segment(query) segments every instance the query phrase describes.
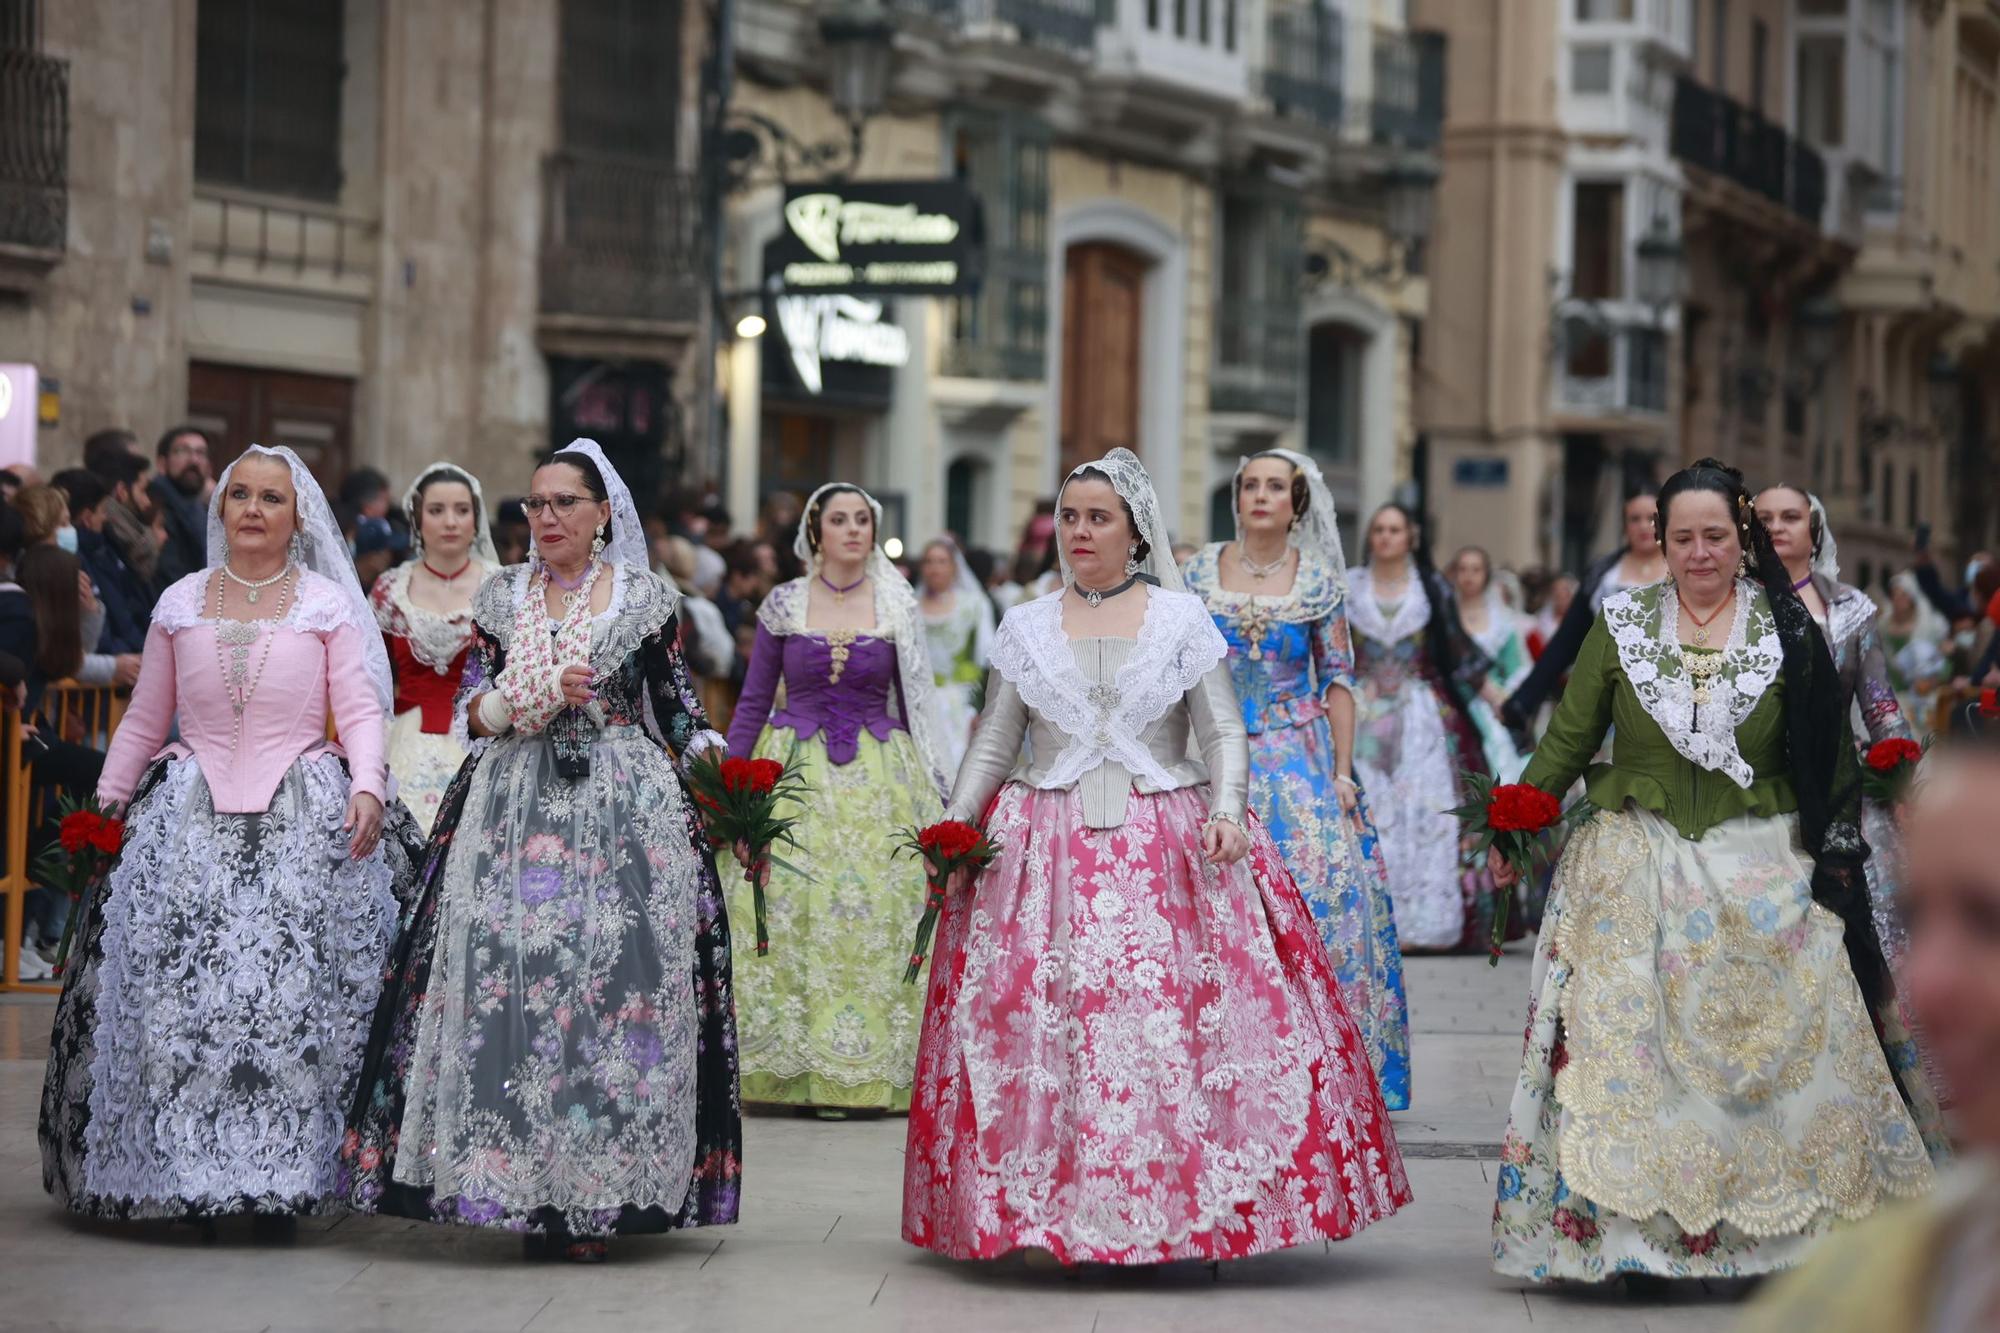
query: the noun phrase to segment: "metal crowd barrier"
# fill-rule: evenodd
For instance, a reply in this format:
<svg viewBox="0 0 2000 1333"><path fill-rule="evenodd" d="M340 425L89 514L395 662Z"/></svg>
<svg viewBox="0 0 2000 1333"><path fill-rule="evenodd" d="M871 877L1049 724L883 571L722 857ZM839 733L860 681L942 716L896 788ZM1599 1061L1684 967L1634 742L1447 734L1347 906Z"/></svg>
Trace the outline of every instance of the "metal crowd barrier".
<svg viewBox="0 0 2000 1333"><path fill-rule="evenodd" d="M0 784L0 896L4 896L4 963L0 965L0 990L56 994L61 982L21 982L19 975L19 951L23 940L25 900L31 888L29 845L30 832L42 819L52 817L62 789L46 786L37 791L32 781L32 767L24 755L20 713L10 706L0 710ZM41 714L57 735L74 743L105 751L127 705L114 686L85 686L70 679L51 683L44 692ZM79 797L88 793L65 793Z"/></svg>

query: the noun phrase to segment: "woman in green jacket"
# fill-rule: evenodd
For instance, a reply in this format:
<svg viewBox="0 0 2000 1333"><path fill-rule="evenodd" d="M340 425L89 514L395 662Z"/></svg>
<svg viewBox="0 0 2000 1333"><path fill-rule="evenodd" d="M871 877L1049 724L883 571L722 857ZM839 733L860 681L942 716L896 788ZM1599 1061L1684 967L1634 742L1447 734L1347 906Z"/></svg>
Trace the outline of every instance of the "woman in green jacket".
<svg viewBox="0 0 2000 1333"><path fill-rule="evenodd" d="M1942 1144L1936 1113L1891 995L1862 875L1867 851L1858 830L1859 775L1832 658L1774 553L1736 470L1706 459L1662 487L1658 518L1670 579L1608 597L1579 654L1565 697L1522 779L1559 796L1586 770L1590 814L1566 845L1537 946L1525 1052L1504 1140L1493 1229L1496 1268L1531 1280L1743 1276L1793 1266L1812 1238L1891 1199L1926 1193L1934 1180L1927 1142ZM1590 764L1610 728L1618 736L1612 764Z"/></svg>

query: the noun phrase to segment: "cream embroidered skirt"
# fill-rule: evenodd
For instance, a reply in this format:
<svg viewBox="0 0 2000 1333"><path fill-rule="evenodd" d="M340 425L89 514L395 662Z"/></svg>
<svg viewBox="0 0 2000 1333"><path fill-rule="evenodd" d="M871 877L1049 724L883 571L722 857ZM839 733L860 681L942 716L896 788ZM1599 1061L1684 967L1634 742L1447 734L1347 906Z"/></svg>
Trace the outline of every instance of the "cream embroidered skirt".
<svg viewBox="0 0 2000 1333"><path fill-rule="evenodd" d="M1840 921L1810 899L1809 862L1797 844L1797 817L1733 819L1692 842L1648 810L1595 814L1566 847L1538 944L1524 1058L1503 1146L1493 1231L1496 1268L1521 1278L1600 1280L1625 1270L1668 1276L1742 1276L1792 1266L1810 1239L1837 1222L1862 1218L1887 1199L1923 1194L1934 1179L1925 1133L1937 1129L1936 1111L1893 1005L1880 1041L1848 964Z"/></svg>

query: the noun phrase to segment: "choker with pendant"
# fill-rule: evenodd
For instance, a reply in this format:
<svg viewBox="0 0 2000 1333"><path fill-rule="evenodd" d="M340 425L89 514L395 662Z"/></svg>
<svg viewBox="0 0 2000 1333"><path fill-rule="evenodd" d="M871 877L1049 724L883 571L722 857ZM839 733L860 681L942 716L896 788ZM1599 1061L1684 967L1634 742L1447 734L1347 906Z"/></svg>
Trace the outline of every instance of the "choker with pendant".
<svg viewBox="0 0 2000 1333"><path fill-rule="evenodd" d="M1138 575L1133 575L1114 588L1101 591L1089 588L1073 580L1070 586L1093 608L1100 606L1105 600L1118 596L1135 586L1140 580Z"/></svg>

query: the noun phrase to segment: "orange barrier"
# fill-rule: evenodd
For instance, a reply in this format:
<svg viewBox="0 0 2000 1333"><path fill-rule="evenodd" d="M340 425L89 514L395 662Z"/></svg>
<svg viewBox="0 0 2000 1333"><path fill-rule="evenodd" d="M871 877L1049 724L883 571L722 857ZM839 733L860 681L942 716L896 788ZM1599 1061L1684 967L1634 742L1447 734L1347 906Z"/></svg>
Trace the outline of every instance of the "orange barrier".
<svg viewBox="0 0 2000 1333"><path fill-rule="evenodd" d="M48 787L35 791L31 767L24 756L20 714L10 707L0 711L0 893L4 897L4 961L0 963L0 991L57 993L59 982L22 982L19 977L19 951L23 939L25 899L33 885L29 872L29 838L31 829L54 812L59 789ZM112 686L89 686L66 680L51 683L44 692L41 715L56 734L73 743L106 750L127 704ZM88 793L66 793L79 798Z"/></svg>

